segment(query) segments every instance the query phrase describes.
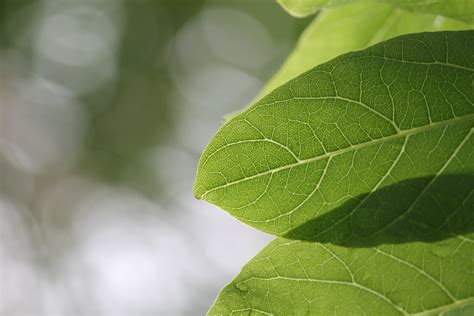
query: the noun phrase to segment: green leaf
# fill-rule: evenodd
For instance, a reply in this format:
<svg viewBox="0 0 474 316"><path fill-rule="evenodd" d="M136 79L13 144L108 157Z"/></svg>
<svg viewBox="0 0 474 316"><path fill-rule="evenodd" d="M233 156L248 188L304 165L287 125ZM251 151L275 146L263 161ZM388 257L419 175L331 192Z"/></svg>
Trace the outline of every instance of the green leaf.
<svg viewBox="0 0 474 316"><path fill-rule="evenodd" d="M276 0L287 12L296 17L305 17L309 15L315 14L317 12L321 9L326 7L330 7L346 3L352 2L354 0Z"/></svg>
<svg viewBox="0 0 474 316"><path fill-rule="evenodd" d="M398 7L410 10L412 11L423 12L442 15L465 21L470 23L474 22L474 2L470 0L440 0L436 1L416 0L378 0L378 2L392 4ZM351 0L277 0L282 6L286 10L291 14L298 17L304 17L315 13L322 8L329 7L353 1Z"/></svg>
<svg viewBox="0 0 474 316"><path fill-rule="evenodd" d="M297 45L282 67L263 89L261 96L265 95L282 84L302 73L314 67L349 51L359 50L382 41L404 34L428 31L436 31L470 29L469 25L459 21L430 14L408 12L387 4L370 1L357 1L357 2L326 9L317 16L300 37Z"/></svg>
<svg viewBox="0 0 474 316"><path fill-rule="evenodd" d="M348 237L355 244L384 241L393 235L393 229L405 223L417 222L419 214L413 210L421 210L421 214L434 207L442 216L433 217L433 223L427 222L415 223L412 230L421 225L427 226L426 239L433 239L432 235L447 217L445 210L456 206L468 193L463 186L472 183L471 178L455 181L446 188L438 184L445 175L474 175L474 141L473 137L474 115L474 54L474 31L413 34L399 37L379 44L362 51L346 54L305 73L277 89L248 109L225 124L213 138L200 159L194 190L195 196L221 207L240 220L261 230L280 236L316 240L334 239L333 232L342 232L338 242L347 242ZM408 179L418 179L415 184L401 185ZM440 192L451 197L441 204ZM399 184L394 191L386 191L395 184ZM424 240L423 236L415 234L412 238Z"/></svg>
<svg viewBox="0 0 474 316"><path fill-rule="evenodd" d="M461 237L456 237L434 243L415 243L379 246L374 248L348 248L332 245L283 239L276 239L247 264L236 278L223 289L208 315L372 315L474 315L474 240L472 235Z"/></svg>

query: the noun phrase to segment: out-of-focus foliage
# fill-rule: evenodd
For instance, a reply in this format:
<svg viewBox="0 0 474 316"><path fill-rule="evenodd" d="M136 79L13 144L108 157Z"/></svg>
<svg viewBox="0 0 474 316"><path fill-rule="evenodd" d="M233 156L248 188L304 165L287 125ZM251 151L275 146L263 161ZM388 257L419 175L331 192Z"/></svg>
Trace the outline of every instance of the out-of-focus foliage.
<svg viewBox="0 0 474 316"><path fill-rule="evenodd" d="M174 315L204 312L211 304L216 292L268 238L251 232L193 201L191 189L197 158L212 132L219 126L222 115L248 104L292 48L299 34L308 21L291 19L273 0L252 1L190 0L2 0L0 4L0 214L1 218L0 313L8 316L22 314L160 314ZM221 230L243 235L231 249L216 243ZM191 270L184 262L194 262Z"/></svg>
<svg viewBox="0 0 474 316"><path fill-rule="evenodd" d="M361 49L396 36L411 33L430 31L455 30L470 29L469 24L441 16L407 11L397 8L392 5L370 1L358 1L353 3L323 10L305 30L293 51L279 70L265 86L260 95L263 96L284 83L302 73L322 63L348 52Z"/></svg>
<svg viewBox="0 0 474 316"><path fill-rule="evenodd" d="M474 3L470 0L439 0L435 1L415 0L372 0L373 3L387 3L412 11L443 15L470 23L474 23ZM312 14L325 7L336 6L340 4L359 1L357 0L276 0L291 14L298 17L303 17Z"/></svg>

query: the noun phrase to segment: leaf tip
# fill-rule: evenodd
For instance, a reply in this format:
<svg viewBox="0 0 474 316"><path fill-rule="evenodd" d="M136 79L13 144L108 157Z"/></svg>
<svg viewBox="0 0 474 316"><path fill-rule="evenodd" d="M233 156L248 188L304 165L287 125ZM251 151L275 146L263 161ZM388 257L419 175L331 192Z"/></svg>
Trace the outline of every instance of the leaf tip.
<svg viewBox="0 0 474 316"><path fill-rule="evenodd" d="M193 188L193 193L194 197L198 200L201 200L204 194L204 189L202 185L200 185L199 177L197 174L196 179Z"/></svg>
<svg viewBox="0 0 474 316"><path fill-rule="evenodd" d="M303 6L296 4L291 1L287 0L277 0L277 3L289 14L294 17L299 18L304 18L311 15L315 14L319 9L319 6Z"/></svg>

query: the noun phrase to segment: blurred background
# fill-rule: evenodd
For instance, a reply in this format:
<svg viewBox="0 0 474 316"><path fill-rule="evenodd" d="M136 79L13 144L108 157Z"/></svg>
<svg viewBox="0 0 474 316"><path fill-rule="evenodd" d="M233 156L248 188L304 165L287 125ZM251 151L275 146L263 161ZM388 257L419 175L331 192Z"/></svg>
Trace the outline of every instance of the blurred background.
<svg viewBox="0 0 474 316"><path fill-rule="evenodd" d="M0 0L0 315L204 315L221 288L237 274L243 264L257 253L271 238L248 227L212 206L193 199L192 188L198 158L210 138L222 123L222 116L248 105L286 57L309 20L292 18L271 0Z"/></svg>

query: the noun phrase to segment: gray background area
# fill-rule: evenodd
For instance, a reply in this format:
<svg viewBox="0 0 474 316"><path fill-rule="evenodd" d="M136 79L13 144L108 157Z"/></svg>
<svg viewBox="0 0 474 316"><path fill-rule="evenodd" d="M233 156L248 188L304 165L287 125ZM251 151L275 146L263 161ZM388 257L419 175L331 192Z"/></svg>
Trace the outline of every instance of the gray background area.
<svg viewBox="0 0 474 316"><path fill-rule="evenodd" d="M252 102L265 81L275 72L295 43L298 35L308 22L290 17L272 0L207 1L195 0L0 0L0 243L0 314L6 316L73 315L201 315L205 313L221 289L271 238L248 227L212 206L193 199L192 186L199 155L222 122L222 116Z"/></svg>

